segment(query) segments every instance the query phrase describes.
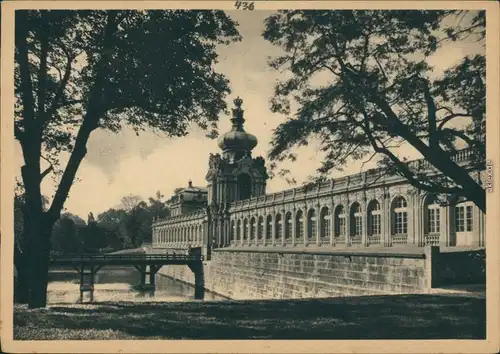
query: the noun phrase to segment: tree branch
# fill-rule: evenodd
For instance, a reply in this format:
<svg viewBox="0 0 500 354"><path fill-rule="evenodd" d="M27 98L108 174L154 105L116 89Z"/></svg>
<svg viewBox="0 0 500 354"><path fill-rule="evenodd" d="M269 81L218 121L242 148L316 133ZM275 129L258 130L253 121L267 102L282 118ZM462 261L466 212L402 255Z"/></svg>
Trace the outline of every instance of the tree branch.
<svg viewBox="0 0 500 354"><path fill-rule="evenodd" d="M430 94L429 83L427 79L422 79L423 83L424 98L426 102L427 108L428 128L429 140L429 147L434 148L438 145L439 140L437 136L436 117L436 106L434 100Z"/></svg>
<svg viewBox="0 0 500 354"><path fill-rule="evenodd" d="M469 146L470 147L479 145L483 145L481 141L471 138L468 136L463 132L448 128L443 128L440 133L442 134L447 133L449 133L461 139L466 142Z"/></svg>
<svg viewBox="0 0 500 354"><path fill-rule="evenodd" d="M40 126L45 119L46 81L47 83L47 60L49 48L49 39L45 30L44 26L42 24L40 31L40 43L41 47L40 58L40 63L38 75L38 94L37 98L38 114L38 119ZM42 17L41 21L44 21L44 16L42 11Z"/></svg>
<svg viewBox="0 0 500 354"><path fill-rule="evenodd" d="M74 58L69 52L65 46L61 42L61 48L65 53L67 58L67 62L65 70L64 76L59 86L55 96L50 107L47 112L45 121L52 118L57 109L60 108L59 103L69 80L71 72L72 66L72 62Z"/></svg>
<svg viewBox="0 0 500 354"><path fill-rule="evenodd" d="M43 180L50 172L55 171L54 167L51 161L47 158L42 155L39 156L44 160L49 163L49 167L42 172L41 175L41 180Z"/></svg>
<svg viewBox="0 0 500 354"><path fill-rule="evenodd" d="M96 72L96 78L89 99L86 112L76 138L74 148L65 169L51 205L48 212L50 218L54 220L58 218L73 182L80 164L87 152L86 144L92 131L98 128L98 124L102 111L103 86L107 76L107 64L112 53L109 49L112 45L113 34L116 32L116 21L117 11L109 11L103 39L103 55L100 59Z"/></svg>
<svg viewBox="0 0 500 354"><path fill-rule="evenodd" d="M17 12L16 21L17 28L15 40L16 41L17 57L19 63L19 67L21 79L21 88L23 107L23 119L27 124L24 126L29 129L29 127L34 120L34 105L33 90L30 70L29 69L30 65L28 55L27 41L28 31L28 25L25 23L27 14L23 12Z"/></svg>
<svg viewBox="0 0 500 354"><path fill-rule="evenodd" d="M362 171L365 164L369 163L378 153L375 150L373 154L372 154L368 160L363 161L363 162L361 166L360 171Z"/></svg>
<svg viewBox="0 0 500 354"><path fill-rule="evenodd" d="M412 186L418 189L440 194L448 193L449 194L457 194L461 195L463 193L463 189L456 187L446 187L434 185L435 186L428 185L421 183L415 175L409 168L408 164L402 161L388 149L384 145L380 140L373 137L369 125L369 117L365 110L363 113L365 125L365 132L375 152L383 154L388 157L396 165L398 172L404 176Z"/></svg>
<svg viewBox="0 0 500 354"><path fill-rule="evenodd" d="M437 128L437 131L439 131L443 129L443 126L451 120L457 117L470 117L471 115L467 113L454 113L444 117L440 122L440 123Z"/></svg>

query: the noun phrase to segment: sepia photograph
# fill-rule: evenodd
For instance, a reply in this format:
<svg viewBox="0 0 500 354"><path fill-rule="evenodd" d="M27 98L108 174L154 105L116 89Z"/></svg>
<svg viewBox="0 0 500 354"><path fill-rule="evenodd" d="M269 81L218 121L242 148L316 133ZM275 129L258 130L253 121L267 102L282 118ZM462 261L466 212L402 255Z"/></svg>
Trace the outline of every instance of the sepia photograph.
<svg viewBox="0 0 500 354"><path fill-rule="evenodd" d="M2 7L2 187L1 224L2 260L2 351L81 352L485 352L498 352L498 189L499 5L494 2L408 2L396 9L397 2L292 2L263 1L175 2L42 2L6 1ZM443 340L443 346L417 346L431 340Z"/></svg>

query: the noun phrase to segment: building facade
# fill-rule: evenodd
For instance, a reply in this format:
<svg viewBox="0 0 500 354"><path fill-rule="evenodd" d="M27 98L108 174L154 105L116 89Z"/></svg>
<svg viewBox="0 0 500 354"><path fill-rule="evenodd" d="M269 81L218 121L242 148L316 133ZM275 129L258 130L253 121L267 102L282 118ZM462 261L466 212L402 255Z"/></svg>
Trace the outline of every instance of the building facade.
<svg viewBox="0 0 500 354"><path fill-rule="evenodd" d="M444 204L438 196L417 190L401 177L388 175L377 169L330 180L312 187L304 186L266 195L267 171L263 157L253 158L251 152L257 144L256 137L244 131L242 100L238 98L234 102L232 130L220 137L218 142L223 154L210 154L206 188L193 187L190 181L187 188L178 188L170 206L171 217L153 222L153 247L157 249L199 250L208 255L211 249L223 247L321 247L328 248L411 245L422 247L426 245L485 247L485 214L471 202L449 196ZM457 164L467 166L471 159L471 151L461 149L454 158ZM471 171L472 176L480 183L484 178L484 171ZM412 163L427 164L422 159Z"/></svg>

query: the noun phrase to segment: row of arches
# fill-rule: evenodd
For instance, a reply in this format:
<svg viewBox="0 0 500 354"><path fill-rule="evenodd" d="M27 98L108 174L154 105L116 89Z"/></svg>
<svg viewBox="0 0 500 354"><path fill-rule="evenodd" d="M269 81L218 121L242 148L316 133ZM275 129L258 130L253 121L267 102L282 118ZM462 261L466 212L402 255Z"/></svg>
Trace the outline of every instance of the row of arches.
<svg viewBox="0 0 500 354"><path fill-rule="evenodd" d="M153 235L154 243L158 245L164 244L172 242L183 243L197 243L202 244L204 237L204 224L193 224L187 225L166 226L159 228L155 230L155 234Z"/></svg>
<svg viewBox="0 0 500 354"><path fill-rule="evenodd" d="M273 215L260 215L231 219L230 232L230 239L231 243L246 242L267 242L274 238L278 242L290 242L293 238L298 242L307 239L311 241L318 239L326 241L333 236L339 243L348 239L352 243L361 243L362 237L365 231L369 239L369 243L376 244L381 242L381 236L383 232L383 220L389 219L390 224L386 229L394 238L397 242L406 243L408 236L408 228L409 212L407 199L401 195L392 200L389 215L385 215L381 204L378 200L370 200L364 207L358 202L352 203L347 209L342 203L334 207L324 206L318 209L312 208L304 210L300 209L294 212L290 211ZM440 207L435 197L428 197L424 201L426 224L425 234L440 234Z"/></svg>
<svg viewBox="0 0 500 354"><path fill-rule="evenodd" d="M364 204L357 202L347 205L342 204L274 213L266 215L244 215L232 214L229 222L215 221L218 225L210 225L205 221L195 224L184 225L180 223L155 227L154 234L154 243L160 245L170 243L205 244L209 243L221 246L232 244L310 243L355 244L382 244L386 246L397 244L414 243L420 245L444 242L448 245L465 244L472 242L484 243L484 226L484 219L474 207L471 202L459 201L456 205L450 206L441 205L435 196L429 195L409 203L405 196L397 196L388 205L375 199L371 200Z"/></svg>

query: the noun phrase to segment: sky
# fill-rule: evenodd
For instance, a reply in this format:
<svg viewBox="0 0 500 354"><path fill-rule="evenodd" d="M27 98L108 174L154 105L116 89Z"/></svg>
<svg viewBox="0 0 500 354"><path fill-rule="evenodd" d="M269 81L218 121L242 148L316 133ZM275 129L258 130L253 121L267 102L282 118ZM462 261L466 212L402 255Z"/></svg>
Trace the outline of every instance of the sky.
<svg viewBox="0 0 500 354"><path fill-rule="evenodd" d="M64 210L85 218L91 212L96 215L110 208L119 206L121 198L126 195L138 195L145 199L160 191L168 198L175 188L187 186L190 179L195 186L206 186L205 176L208 170L208 154L220 152L216 140L207 139L200 130L191 129L188 136L180 138L170 138L146 131L138 136L130 129L126 128L117 134L102 130L93 131L87 146L88 152L77 173L77 180L72 187ZM267 156L273 129L285 120L285 116L272 113L269 108L269 101L273 95L274 85L282 75L267 66L267 57L281 54L279 49L263 39L261 34L264 29L264 19L272 13L265 11L242 12L228 11L229 15L238 22L243 41L219 48L217 70L229 79L232 92L227 98L228 106L232 108L234 98L242 97L245 114L245 130L258 138L259 143L253 151L253 156ZM316 143L299 149L297 161L281 166L288 168L298 183L305 182L309 175L314 175L321 162ZM438 51L429 61L437 73L457 63L466 54L481 50L478 45L454 43ZM268 181L267 192L272 193L291 187L284 179L277 177ZM47 177L42 184L42 192L48 196L53 195L55 188L53 180ZM351 174L361 172L362 161L352 161L342 174ZM222 114L219 123L219 132L223 134L230 129L230 117ZM410 158L418 156L412 149L404 149L399 154ZM23 164L21 151L18 145L15 153L19 169ZM373 162L364 165L364 170L374 166ZM62 157L63 166L67 158Z"/></svg>

